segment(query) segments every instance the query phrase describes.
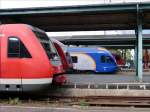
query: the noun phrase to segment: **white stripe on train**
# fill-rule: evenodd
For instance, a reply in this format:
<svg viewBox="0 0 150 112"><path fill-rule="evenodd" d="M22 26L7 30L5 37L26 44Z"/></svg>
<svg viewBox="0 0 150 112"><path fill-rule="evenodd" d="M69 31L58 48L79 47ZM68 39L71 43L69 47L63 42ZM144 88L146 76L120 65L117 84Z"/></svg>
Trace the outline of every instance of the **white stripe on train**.
<svg viewBox="0 0 150 112"><path fill-rule="evenodd" d="M17 79L19 78L14 79L10 79L6 78L8 79L4 78L0 78L0 84L48 84L52 82L52 78L44 78L30 79Z"/></svg>

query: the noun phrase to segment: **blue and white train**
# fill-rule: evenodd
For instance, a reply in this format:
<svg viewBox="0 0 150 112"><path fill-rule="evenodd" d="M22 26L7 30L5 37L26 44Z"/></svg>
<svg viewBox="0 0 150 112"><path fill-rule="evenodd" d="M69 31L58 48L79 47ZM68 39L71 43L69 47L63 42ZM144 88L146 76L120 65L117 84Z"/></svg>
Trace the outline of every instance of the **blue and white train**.
<svg viewBox="0 0 150 112"><path fill-rule="evenodd" d="M69 51L72 58L73 64L73 68L74 70L85 71L93 71L97 73L113 73L117 71L117 64L115 59L111 53L107 50L104 48L89 48L83 47L85 48L81 47L68 47L68 53Z"/></svg>

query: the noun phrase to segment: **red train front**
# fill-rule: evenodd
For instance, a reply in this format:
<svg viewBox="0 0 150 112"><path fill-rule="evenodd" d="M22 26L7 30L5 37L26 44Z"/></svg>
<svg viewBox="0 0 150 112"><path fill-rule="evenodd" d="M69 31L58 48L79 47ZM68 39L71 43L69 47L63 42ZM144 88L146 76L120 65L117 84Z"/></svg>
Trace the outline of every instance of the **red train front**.
<svg viewBox="0 0 150 112"><path fill-rule="evenodd" d="M66 71L72 70L73 66L70 54L67 52L67 48L64 44L57 40L53 38L51 38L53 43L54 43L54 45L56 48L61 59L62 65L63 65L63 69Z"/></svg>
<svg viewBox="0 0 150 112"><path fill-rule="evenodd" d="M58 54L56 57L58 58L55 60L51 60L56 63L54 65L53 63L54 70L53 83L57 85L62 85L66 82L67 78L64 73L65 73L67 68L66 69L67 64L66 66L67 63L66 62L67 60L64 52L62 48L57 42L57 40L53 39L52 38L52 42L54 45Z"/></svg>
<svg viewBox="0 0 150 112"><path fill-rule="evenodd" d="M50 44L51 43L54 45L54 51L52 51L53 53L54 54L52 60L51 58L51 62L53 66L53 72L54 76L62 74L66 71L64 70L62 60L63 62L62 58L62 54L61 56L62 52L62 48L61 47L56 45L52 40L52 43L50 40Z"/></svg>
<svg viewBox="0 0 150 112"><path fill-rule="evenodd" d="M28 25L22 24L9 24L5 25L0 25L0 77L0 91L31 91L40 90L48 87L52 81L53 73L53 68L51 62L52 57L53 59L53 52L54 50L52 46L54 46L48 41L50 41L45 32L37 28Z"/></svg>
<svg viewBox="0 0 150 112"><path fill-rule="evenodd" d="M121 68L125 67L125 63L123 59L120 55L116 54L113 54L113 55L116 60L117 65L120 69Z"/></svg>

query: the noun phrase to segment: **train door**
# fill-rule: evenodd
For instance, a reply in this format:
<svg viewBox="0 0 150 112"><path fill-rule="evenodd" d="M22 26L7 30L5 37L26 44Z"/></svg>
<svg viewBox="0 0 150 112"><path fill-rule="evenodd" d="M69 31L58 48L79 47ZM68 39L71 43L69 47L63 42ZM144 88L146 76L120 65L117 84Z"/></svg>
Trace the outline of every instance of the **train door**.
<svg viewBox="0 0 150 112"><path fill-rule="evenodd" d="M4 38L1 39L1 46L4 46L1 49L2 55L1 60L2 58L1 63L2 63L1 68L1 90L4 91L21 91L20 86L21 88L21 80L20 63L20 43L19 39L13 36L10 36L6 34L9 32L5 31L7 32L3 32L5 33Z"/></svg>

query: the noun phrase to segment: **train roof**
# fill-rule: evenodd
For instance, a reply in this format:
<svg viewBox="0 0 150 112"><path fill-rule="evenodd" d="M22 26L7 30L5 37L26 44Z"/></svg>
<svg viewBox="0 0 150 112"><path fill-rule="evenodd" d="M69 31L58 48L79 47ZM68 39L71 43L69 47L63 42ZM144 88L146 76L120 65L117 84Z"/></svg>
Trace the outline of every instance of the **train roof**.
<svg viewBox="0 0 150 112"><path fill-rule="evenodd" d="M109 53L110 52L106 49L101 47L96 48L84 47L68 47L67 50L69 52L79 52L92 53L107 53L105 52Z"/></svg>
<svg viewBox="0 0 150 112"><path fill-rule="evenodd" d="M65 45L56 39L49 36L49 39L50 37L52 41L58 44L63 47L66 47L66 45Z"/></svg>
<svg viewBox="0 0 150 112"><path fill-rule="evenodd" d="M27 27L32 30L35 31L42 32L40 33L45 33L45 31L43 30L28 24L18 23L16 24L1 24L0 27L3 27L8 28L6 27L13 28L17 28L15 29L20 28L21 28L21 29L25 27Z"/></svg>
<svg viewBox="0 0 150 112"><path fill-rule="evenodd" d="M61 46L61 47L66 54L67 50L67 46L62 43L56 39L49 36L50 39L51 37L51 40Z"/></svg>

